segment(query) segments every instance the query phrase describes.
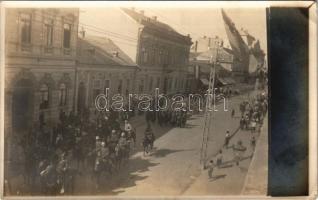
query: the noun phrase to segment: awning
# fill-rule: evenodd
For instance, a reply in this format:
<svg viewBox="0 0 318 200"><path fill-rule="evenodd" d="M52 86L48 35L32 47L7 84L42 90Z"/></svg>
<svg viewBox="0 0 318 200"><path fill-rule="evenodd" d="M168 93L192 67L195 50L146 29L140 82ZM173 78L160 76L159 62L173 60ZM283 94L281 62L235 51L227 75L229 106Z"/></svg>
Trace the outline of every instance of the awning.
<svg viewBox="0 0 318 200"><path fill-rule="evenodd" d="M232 71L232 63L220 63L221 67L230 72Z"/></svg>
<svg viewBox="0 0 318 200"><path fill-rule="evenodd" d="M224 85L230 85L235 84L235 82L232 78L228 77L224 78L226 77L222 78L218 78L219 81Z"/></svg>
<svg viewBox="0 0 318 200"><path fill-rule="evenodd" d="M209 85L209 81L207 79L203 78L199 80L203 83L201 84L208 85Z"/></svg>

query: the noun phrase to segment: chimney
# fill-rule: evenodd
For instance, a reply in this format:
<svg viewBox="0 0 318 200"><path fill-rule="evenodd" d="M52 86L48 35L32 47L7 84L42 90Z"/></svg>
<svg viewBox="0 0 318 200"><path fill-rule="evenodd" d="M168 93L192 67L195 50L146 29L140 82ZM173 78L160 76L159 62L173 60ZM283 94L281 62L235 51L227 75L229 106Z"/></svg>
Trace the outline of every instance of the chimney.
<svg viewBox="0 0 318 200"><path fill-rule="evenodd" d="M155 21L157 21L157 16L153 16L152 19Z"/></svg>
<svg viewBox="0 0 318 200"><path fill-rule="evenodd" d="M140 10L140 14L143 15L144 15L144 10Z"/></svg>

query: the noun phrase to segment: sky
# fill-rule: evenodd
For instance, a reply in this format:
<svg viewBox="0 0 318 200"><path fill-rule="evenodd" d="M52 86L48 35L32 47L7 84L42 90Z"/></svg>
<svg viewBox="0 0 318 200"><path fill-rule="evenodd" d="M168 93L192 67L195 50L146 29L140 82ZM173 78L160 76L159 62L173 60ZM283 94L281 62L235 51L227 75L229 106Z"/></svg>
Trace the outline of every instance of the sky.
<svg viewBox="0 0 318 200"><path fill-rule="evenodd" d="M185 35L189 34L193 42L199 37L206 36L210 37L219 36L225 40L225 45L229 44L228 43L220 8L210 7L199 7L197 6L192 8L186 7L182 7L178 8L174 7L143 7L139 8L135 7L135 11L144 10L146 16L152 17L153 16L157 16L157 20L169 25L180 33ZM90 25L92 27L107 31L106 33L103 31L99 32L95 30L86 30L87 34L98 35L102 35L111 39L120 46L125 45L130 46L134 43L131 39L126 39L125 35L130 38L134 36L132 33L119 33L122 34L126 34L122 37L116 37L116 34L124 24L117 23L115 16L122 12L118 7L92 8L82 8L80 10L80 24ZM238 29L244 28L246 30L257 39L259 39L261 47L267 53L266 28L266 12L265 8L224 8L225 11L235 24Z"/></svg>

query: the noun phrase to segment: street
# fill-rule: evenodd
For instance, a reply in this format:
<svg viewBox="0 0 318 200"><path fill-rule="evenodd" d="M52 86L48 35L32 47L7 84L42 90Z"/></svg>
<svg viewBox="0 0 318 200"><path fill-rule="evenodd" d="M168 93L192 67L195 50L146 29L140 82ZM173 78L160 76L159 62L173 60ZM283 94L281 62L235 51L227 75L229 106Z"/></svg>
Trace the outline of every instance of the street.
<svg viewBox="0 0 318 200"><path fill-rule="evenodd" d="M132 156L126 165L117 173L112 176L105 175L100 194L129 196L136 195L231 195L240 194L243 188L246 176L250 163L253 150L250 144L251 132L239 130L235 133L239 126L239 104L247 96L238 96L230 99L228 105L228 111L223 111L223 104L218 106L218 111L213 113L213 119L208 147L208 158L213 159L216 154L223 146L225 137L225 133L228 129L231 134L236 133L231 139L229 146L240 140L247 149L238 167L233 160L234 155L232 148L223 149L223 162L226 164L221 168L216 168L213 173L213 179L209 180L207 173L200 163L200 152L202 140L202 134L204 123L204 115L194 115L189 119L185 128L171 128L167 127L163 128L156 124L152 125L154 131L157 139L155 142L154 149L150 155L144 156L141 150L141 142L146 123L142 123L143 117L139 120L132 122L137 129L137 145ZM91 192L94 193L94 185L89 177L85 176L81 176L79 181L76 181L75 194L87 194L87 188L91 188ZM234 107L237 116L231 117L231 111Z"/></svg>

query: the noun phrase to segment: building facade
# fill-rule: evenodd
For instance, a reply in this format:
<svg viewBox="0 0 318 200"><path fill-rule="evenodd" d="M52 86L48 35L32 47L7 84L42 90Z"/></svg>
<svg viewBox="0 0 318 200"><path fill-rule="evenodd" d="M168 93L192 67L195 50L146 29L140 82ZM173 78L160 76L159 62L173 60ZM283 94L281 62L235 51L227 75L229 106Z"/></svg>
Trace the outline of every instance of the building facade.
<svg viewBox="0 0 318 200"><path fill-rule="evenodd" d="M74 105L74 89L76 57L77 34L78 28L79 10L71 8L59 9L6 9L5 40L6 51L5 54L5 110L5 134L10 133L15 134L22 131L27 131L37 123L54 124L58 119L60 110L68 112L72 110Z"/></svg>
<svg viewBox="0 0 318 200"><path fill-rule="evenodd" d="M110 103L113 95L119 94L124 98L124 102L127 103L129 93L134 95L135 89L136 74L139 69L135 63L111 40L104 37L83 35L78 41L78 49L77 53L78 61L76 68L76 99L75 103L76 111L80 114L86 107L93 113L96 109L95 100L98 95L106 93L106 88L109 88L108 92Z"/></svg>
<svg viewBox="0 0 318 200"><path fill-rule="evenodd" d="M146 16L142 10L138 12L133 9L121 9L124 13L138 24L138 30L136 56L136 62L141 69L137 74L136 92L141 93L154 94L155 88L159 88L160 92L167 94L170 94L185 91L186 87L187 68L188 64L190 47L192 43L190 36L186 36L182 35L169 26L157 20L157 16L151 17Z"/></svg>
<svg viewBox="0 0 318 200"><path fill-rule="evenodd" d="M234 57L231 50L223 46L224 42L223 39L217 36L211 37L203 36L196 40L191 48L190 58L190 62L189 66L190 68L190 72L188 76L189 82L191 82L192 90L198 90L203 85L207 86L209 82L209 79L211 67L211 61L214 62L214 67L216 67L215 72L216 70L216 76L218 79L219 85L224 85L233 84L233 80L229 81L232 75L232 73L234 66ZM224 81L226 78L228 81Z"/></svg>

